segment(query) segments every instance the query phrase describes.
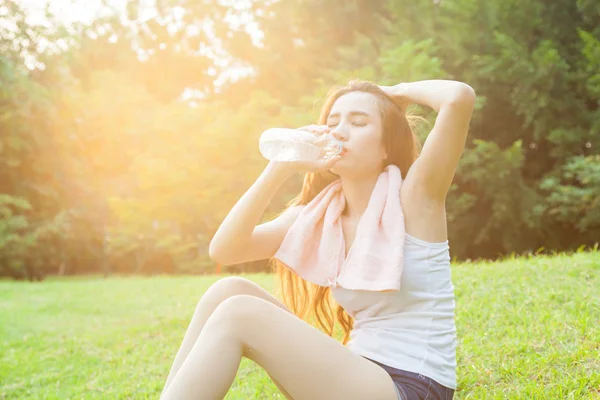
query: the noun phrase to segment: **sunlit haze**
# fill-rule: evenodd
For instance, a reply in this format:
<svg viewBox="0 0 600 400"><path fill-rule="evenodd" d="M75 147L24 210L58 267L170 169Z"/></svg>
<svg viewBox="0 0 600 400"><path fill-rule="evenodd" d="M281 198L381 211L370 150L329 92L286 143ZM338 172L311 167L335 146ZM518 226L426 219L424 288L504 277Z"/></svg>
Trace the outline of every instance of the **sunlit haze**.
<svg viewBox="0 0 600 400"><path fill-rule="evenodd" d="M45 17L46 6L50 14L66 25L77 22L90 23L98 18L116 13L120 15L125 19L127 0L107 0L103 1L95 0L22 0L18 1L28 12L28 22L34 25L48 25L49 21ZM251 35L253 44L257 46L261 45L262 32L258 29L257 24L253 21L251 13L245 11L250 5L250 1L240 0L221 1L221 3L230 7L232 12L227 15L225 19L232 28L242 27ZM240 66L232 66L224 71L221 75L215 78L215 86L218 87L227 80L236 80L253 72L252 68ZM147 21L157 16L156 5L156 0L140 0L136 22L142 22ZM230 64L230 60L221 52L216 48L209 52L209 56L215 60L216 64L223 67ZM173 14L168 25L176 29L178 20L185 11L179 7L175 7ZM198 31L205 27L197 27ZM143 59L143 54L139 55Z"/></svg>

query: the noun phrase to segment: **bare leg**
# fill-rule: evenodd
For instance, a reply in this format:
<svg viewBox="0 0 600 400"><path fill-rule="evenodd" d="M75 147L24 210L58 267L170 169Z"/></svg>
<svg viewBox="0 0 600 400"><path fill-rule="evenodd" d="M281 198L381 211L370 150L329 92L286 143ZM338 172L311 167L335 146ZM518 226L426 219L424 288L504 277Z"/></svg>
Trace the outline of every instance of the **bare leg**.
<svg viewBox="0 0 600 400"><path fill-rule="evenodd" d="M210 317L190 353L164 395L164 400L184 400L188 399L221 400L225 397L235 377L243 356L253 360L278 379L295 398L303 400L335 399L356 400L397 400L396 388L387 372L377 365L354 353L339 342L293 315L260 298L246 295L236 295L222 302Z"/></svg>
<svg viewBox="0 0 600 400"><path fill-rule="evenodd" d="M161 395L160 399L162 399L167 389L189 354L197 340L204 326L217 307L225 300L233 296L243 294L255 296L266 300L291 313L287 307L272 295L253 282L244 278L236 277L228 277L219 280L212 285L201 298L196 307L194 314L186 332L181 345L177 353ZM287 399L293 399L277 381L271 377L278 389L285 395Z"/></svg>

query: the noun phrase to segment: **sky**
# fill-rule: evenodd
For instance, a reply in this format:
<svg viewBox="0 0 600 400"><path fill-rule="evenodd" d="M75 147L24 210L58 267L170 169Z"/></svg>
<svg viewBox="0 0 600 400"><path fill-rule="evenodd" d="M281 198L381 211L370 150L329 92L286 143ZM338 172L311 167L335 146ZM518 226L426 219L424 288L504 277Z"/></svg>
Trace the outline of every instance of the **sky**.
<svg viewBox="0 0 600 400"><path fill-rule="evenodd" d="M126 8L127 0L106 0L102 2L98 0L16 0L22 7L28 11L28 23L45 25L49 23L45 17L44 8L48 7L49 12L62 22L68 24L75 22L89 23L99 16L109 15L116 11L124 17ZM249 13L236 15L229 15L226 19L232 27L244 26L245 30L252 36L254 44L260 46L262 34ZM139 4L138 21L145 21L156 16L156 0L137 0ZM228 80L235 80L252 72L250 68L233 67L226 70L222 75L217 78L215 83L217 87ZM234 10L243 10L251 4L250 0L221 0L221 3L229 6ZM218 65L226 65L228 61L216 55ZM109 7L105 7L102 3L106 3Z"/></svg>
<svg viewBox="0 0 600 400"><path fill-rule="evenodd" d="M30 18L29 23L45 23L44 12L44 8L48 6L50 13L59 17L60 20L66 23L71 23L76 21L89 22L96 16L110 11L102 7L100 0L87 0L83 1L73 0L17 0L17 3L21 4L29 13ZM107 0L106 3L118 10L124 12L127 0ZM154 2L145 0L140 2L145 6L144 16L149 15Z"/></svg>

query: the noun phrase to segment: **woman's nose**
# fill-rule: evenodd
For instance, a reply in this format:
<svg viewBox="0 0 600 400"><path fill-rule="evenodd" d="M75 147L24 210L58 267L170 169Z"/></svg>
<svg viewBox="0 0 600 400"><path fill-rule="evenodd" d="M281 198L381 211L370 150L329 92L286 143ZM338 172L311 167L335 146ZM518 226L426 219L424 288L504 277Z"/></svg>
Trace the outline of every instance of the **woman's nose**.
<svg viewBox="0 0 600 400"><path fill-rule="evenodd" d="M347 136L345 132L346 131L341 130L338 125L333 131L332 129L331 134L338 140L343 141L347 140Z"/></svg>

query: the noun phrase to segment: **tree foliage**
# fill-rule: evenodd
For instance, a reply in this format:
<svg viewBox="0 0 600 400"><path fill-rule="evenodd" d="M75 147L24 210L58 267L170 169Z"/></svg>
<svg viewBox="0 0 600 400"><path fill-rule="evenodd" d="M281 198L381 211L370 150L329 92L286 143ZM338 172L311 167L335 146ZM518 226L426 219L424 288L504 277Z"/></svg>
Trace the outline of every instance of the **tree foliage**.
<svg viewBox="0 0 600 400"><path fill-rule="evenodd" d="M256 0L237 6L217 1L160 1L154 18L138 20L137 2L129 2L125 15L111 14L96 18L91 24L62 24L55 16L47 15L48 25L31 25L25 10L12 0L0 0L0 113L0 274L31 278L50 273L208 273L216 269L207 256L208 243L223 218L266 165L258 151L258 136L272 126L297 127L316 122L321 99L330 87L356 77L386 85L423 79L455 79L471 84L478 96L468 142L447 201L450 239L453 255L459 258L495 257L506 253L548 249L562 250L592 244L600 237L600 107L600 10L595 1L483 0L296 1L276 2ZM269 206L264 220L277 213L299 189L300 177L287 183ZM248 68L250 73L231 80L223 79L234 68ZM425 141L430 124L419 127L420 138ZM235 268L264 269L261 262ZM436 115L422 107L423 114L432 122Z"/></svg>

